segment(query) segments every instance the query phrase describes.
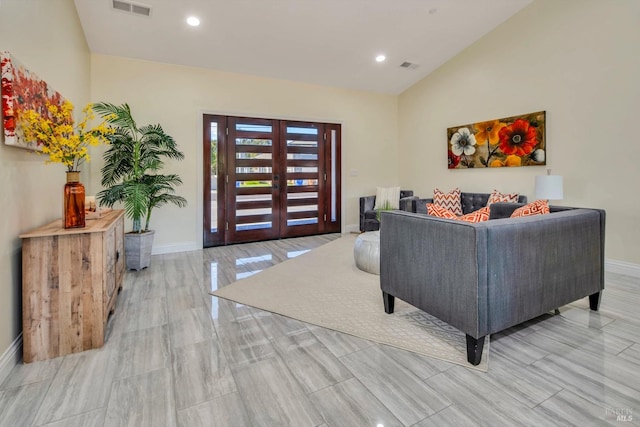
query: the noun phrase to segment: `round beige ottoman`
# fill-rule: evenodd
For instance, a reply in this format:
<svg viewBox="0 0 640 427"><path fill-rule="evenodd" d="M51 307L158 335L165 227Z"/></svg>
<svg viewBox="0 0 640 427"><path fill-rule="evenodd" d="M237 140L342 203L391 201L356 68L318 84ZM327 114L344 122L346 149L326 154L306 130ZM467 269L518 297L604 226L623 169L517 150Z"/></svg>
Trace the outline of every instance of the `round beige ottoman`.
<svg viewBox="0 0 640 427"><path fill-rule="evenodd" d="M361 233L357 238L354 247L354 256L356 265L359 269L369 273L380 275L380 236L379 231Z"/></svg>

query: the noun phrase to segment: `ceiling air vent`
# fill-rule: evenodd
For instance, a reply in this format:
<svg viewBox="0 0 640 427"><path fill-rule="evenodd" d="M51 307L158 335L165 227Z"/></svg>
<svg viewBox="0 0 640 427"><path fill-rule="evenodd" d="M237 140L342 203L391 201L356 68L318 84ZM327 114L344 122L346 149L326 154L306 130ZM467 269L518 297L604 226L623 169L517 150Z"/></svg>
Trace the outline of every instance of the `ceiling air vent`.
<svg viewBox="0 0 640 427"><path fill-rule="evenodd" d="M420 65L410 62L406 61L402 63L401 62L400 67L403 68L413 70L417 69L419 66Z"/></svg>
<svg viewBox="0 0 640 427"><path fill-rule="evenodd" d="M112 0L112 4L114 9L135 14L146 16L150 16L151 7L149 6L129 2L120 0Z"/></svg>

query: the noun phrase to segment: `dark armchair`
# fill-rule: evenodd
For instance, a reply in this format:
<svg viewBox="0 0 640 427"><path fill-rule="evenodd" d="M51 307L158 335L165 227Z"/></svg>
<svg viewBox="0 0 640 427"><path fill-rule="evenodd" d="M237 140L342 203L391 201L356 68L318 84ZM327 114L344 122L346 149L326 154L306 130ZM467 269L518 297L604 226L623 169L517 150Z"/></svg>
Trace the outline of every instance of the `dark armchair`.
<svg viewBox="0 0 640 427"><path fill-rule="evenodd" d="M375 195L369 196L360 197L359 214L359 224L361 232L379 230L380 223L377 218L376 211L374 210L376 197ZM413 196L413 190L400 190L399 210L411 211L412 207L412 201L419 198L415 196Z"/></svg>

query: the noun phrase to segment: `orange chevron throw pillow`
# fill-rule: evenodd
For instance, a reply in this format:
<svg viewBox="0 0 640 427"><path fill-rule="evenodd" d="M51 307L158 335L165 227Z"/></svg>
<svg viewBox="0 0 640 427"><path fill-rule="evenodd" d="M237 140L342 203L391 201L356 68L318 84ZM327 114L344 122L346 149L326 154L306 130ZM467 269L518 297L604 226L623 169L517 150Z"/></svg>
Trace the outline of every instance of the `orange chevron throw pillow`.
<svg viewBox="0 0 640 427"><path fill-rule="evenodd" d="M515 218L543 214L549 214L550 212L549 206L547 200L537 200L528 204L517 209L511 214L511 218Z"/></svg>
<svg viewBox="0 0 640 427"><path fill-rule="evenodd" d="M454 214L459 216L463 214L462 210L460 190L458 187L448 193L444 193L437 188L434 191L433 203L438 205L453 212Z"/></svg>
<svg viewBox="0 0 640 427"><path fill-rule="evenodd" d="M447 219L452 219L456 220L459 219L458 216L451 211L441 206L434 203L427 203L426 205L428 214L434 216Z"/></svg>

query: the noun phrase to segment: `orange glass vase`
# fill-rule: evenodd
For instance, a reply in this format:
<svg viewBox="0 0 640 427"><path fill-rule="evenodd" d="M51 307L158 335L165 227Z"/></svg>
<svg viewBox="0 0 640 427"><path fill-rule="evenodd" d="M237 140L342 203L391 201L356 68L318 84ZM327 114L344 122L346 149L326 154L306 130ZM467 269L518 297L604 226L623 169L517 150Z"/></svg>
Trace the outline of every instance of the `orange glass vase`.
<svg viewBox="0 0 640 427"><path fill-rule="evenodd" d="M67 180L64 189L63 220L65 229L74 228L80 228L85 227L85 189L83 184L79 182L80 172L75 171L71 172L67 172L66 176Z"/></svg>

